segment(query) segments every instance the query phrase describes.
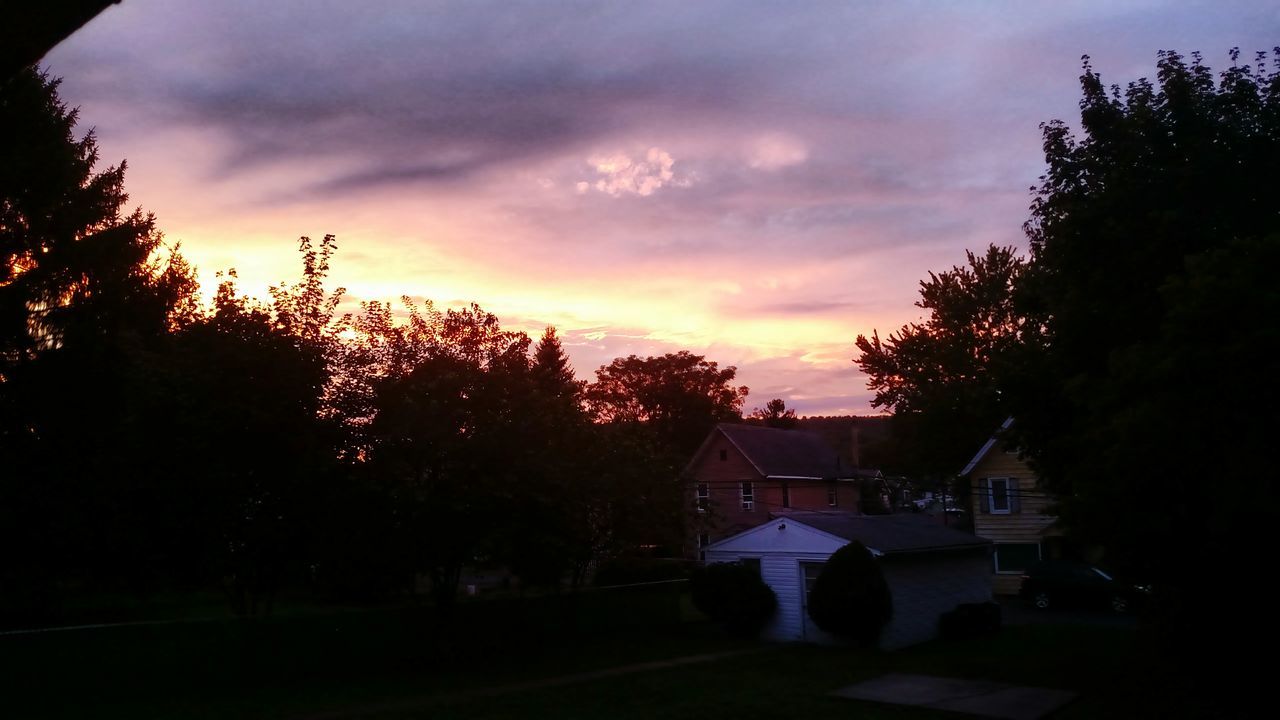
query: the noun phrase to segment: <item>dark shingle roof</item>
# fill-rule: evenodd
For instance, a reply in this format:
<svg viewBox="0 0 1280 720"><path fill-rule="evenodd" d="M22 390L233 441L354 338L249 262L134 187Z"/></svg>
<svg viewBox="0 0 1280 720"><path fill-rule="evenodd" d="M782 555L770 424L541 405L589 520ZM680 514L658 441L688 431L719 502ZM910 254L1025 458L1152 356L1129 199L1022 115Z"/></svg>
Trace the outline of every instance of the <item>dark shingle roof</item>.
<svg viewBox="0 0 1280 720"><path fill-rule="evenodd" d="M900 514L872 516L843 513L797 511L778 515L779 518L796 521L847 540L856 540L868 548L887 554L987 546L991 541L963 531L938 525L918 515Z"/></svg>
<svg viewBox="0 0 1280 720"><path fill-rule="evenodd" d="M811 432L740 424L721 424L716 427L765 477L819 478L824 479L856 477L856 471L841 460L835 450L831 448L821 436Z"/></svg>

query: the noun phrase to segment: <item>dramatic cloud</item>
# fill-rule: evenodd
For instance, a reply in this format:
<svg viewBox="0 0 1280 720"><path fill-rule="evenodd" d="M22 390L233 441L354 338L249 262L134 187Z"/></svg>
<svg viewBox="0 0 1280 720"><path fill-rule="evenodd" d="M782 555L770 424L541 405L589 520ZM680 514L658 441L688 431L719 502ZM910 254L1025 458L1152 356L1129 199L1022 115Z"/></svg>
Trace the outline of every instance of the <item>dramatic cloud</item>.
<svg viewBox="0 0 1280 720"><path fill-rule="evenodd" d="M675 161L669 153L659 148L649 148L642 159L633 160L628 154L622 153L592 157L588 162L600 178L593 183L580 180L575 186L580 194L591 189L616 197L631 194L647 197L664 186L688 187L693 181L687 177L677 178L674 169Z"/></svg>
<svg viewBox="0 0 1280 720"><path fill-rule="evenodd" d="M128 189L210 279L214 270L235 266L245 286L260 288L297 274L296 236L339 235L334 279L360 298L424 297L474 300L530 333L557 324L583 377L615 356L689 349L738 368L757 405L779 395L804 412L869 411L868 394L851 361L855 336L915 319L918 280L990 243L1020 244L1032 186L1042 169L1040 122L1075 118L1081 55L1088 53L1107 83L1153 75L1157 49L1202 50L1215 69L1224 65L1228 48L1270 49L1280 30L1275 4L1258 1L1199 3L848 2L837 0L786 4L729 0L643 2L415 1L128 0L105 11L46 58L85 125L97 128L104 160L129 159Z"/></svg>

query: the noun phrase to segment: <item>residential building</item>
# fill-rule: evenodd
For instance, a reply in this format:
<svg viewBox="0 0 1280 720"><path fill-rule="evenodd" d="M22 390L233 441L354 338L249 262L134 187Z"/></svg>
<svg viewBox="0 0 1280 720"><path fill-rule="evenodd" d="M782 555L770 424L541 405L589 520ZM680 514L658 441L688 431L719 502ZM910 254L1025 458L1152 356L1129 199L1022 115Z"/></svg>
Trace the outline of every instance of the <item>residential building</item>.
<svg viewBox="0 0 1280 720"><path fill-rule="evenodd" d="M685 469L683 476L690 492L692 512L691 533L700 547L766 521L776 513L792 510L860 512L860 478L874 474L851 467L819 434L805 431L781 429L755 425L718 424L704 441Z"/></svg>
<svg viewBox="0 0 1280 720"><path fill-rule="evenodd" d="M970 507L975 534L994 542L991 570L993 591L1000 596L1018 594L1022 571L1042 559L1063 557L1065 550L1065 540L1054 516L1049 513L1054 498L1040 486L1039 478L1015 449L1005 448L1000 435L1014 422L1011 417L982 447L959 474L968 481L971 499Z"/></svg>

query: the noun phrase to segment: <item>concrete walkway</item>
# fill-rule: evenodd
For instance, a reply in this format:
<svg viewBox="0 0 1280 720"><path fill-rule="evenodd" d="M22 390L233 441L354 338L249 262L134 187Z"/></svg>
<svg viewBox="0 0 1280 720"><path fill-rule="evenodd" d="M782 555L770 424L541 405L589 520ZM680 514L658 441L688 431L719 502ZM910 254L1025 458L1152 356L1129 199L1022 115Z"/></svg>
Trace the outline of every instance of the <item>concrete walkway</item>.
<svg viewBox="0 0 1280 720"><path fill-rule="evenodd" d="M1077 696L1072 692L1054 689L1017 686L986 681L903 674L889 674L835 691L832 695L846 698L890 704L914 706L1012 720L1037 720L1065 705Z"/></svg>

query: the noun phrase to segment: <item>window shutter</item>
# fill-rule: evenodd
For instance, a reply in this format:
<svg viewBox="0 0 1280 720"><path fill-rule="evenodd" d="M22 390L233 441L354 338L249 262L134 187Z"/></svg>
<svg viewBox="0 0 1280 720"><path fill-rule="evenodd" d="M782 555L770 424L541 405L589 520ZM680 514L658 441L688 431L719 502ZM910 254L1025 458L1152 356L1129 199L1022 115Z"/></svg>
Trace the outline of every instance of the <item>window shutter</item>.
<svg viewBox="0 0 1280 720"><path fill-rule="evenodd" d="M1011 513L1021 513L1021 503L1019 487L1019 480L1011 478L1007 481L1009 490L1009 505Z"/></svg>
<svg viewBox="0 0 1280 720"><path fill-rule="evenodd" d="M978 483L979 490L978 495L978 503L980 512L989 514L991 505L991 497L990 484L988 478L979 478Z"/></svg>

